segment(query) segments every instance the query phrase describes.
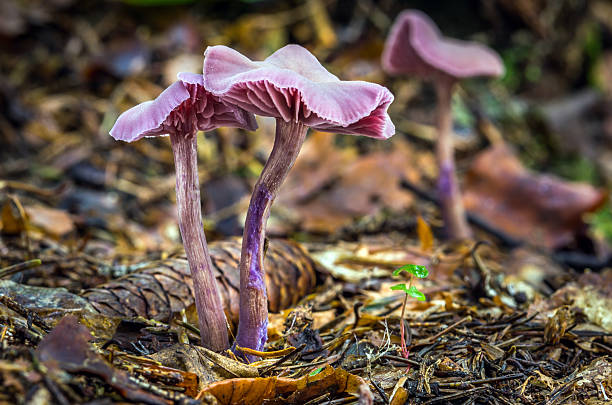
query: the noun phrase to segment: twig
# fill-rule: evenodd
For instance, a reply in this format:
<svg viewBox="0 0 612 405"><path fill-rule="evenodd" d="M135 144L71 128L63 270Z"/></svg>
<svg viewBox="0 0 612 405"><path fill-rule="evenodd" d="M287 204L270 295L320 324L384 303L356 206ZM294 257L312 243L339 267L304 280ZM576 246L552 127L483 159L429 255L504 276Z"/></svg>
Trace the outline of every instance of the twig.
<svg viewBox="0 0 612 405"><path fill-rule="evenodd" d="M460 320L441 331L435 335L429 337L420 342L419 341L419 345L427 344L432 342L434 341L445 334L451 331L462 324L466 322L471 321L472 317L468 315Z"/></svg>
<svg viewBox="0 0 612 405"><path fill-rule="evenodd" d="M407 359L403 357L387 354L386 354L382 356L381 357L388 360L394 361L405 364L410 365L417 367L419 367L421 363L417 361L411 359Z"/></svg>
<svg viewBox="0 0 612 405"><path fill-rule="evenodd" d="M175 321L181 326L182 326L190 331L194 333L198 336L200 336L200 333L199 328L187 322L180 320Z"/></svg>
<svg viewBox="0 0 612 405"><path fill-rule="evenodd" d="M0 279L9 276L41 265L42 263L40 259L29 260L21 263L19 263L0 269Z"/></svg>
<svg viewBox="0 0 612 405"><path fill-rule="evenodd" d="M503 244L511 248L515 248L524 244L524 242L509 235L483 219L472 213L468 212L466 214L469 222L500 240ZM439 207L440 205L438 198L430 193L423 190L414 184L405 179L402 179L401 186L411 191L422 199L434 203Z"/></svg>
<svg viewBox="0 0 612 405"><path fill-rule="evenodd" d="M235 349L245 354L256 356L263 358L268 358L283 357L291 354L297 349L294 347L289 347L281 350L273 351L260 351L249 348L236 345Z"/></svg>
<svg viewBox="0 0 612 405"><path fill-rule="evenodd" d="M31 330L31 324L33 323L43 330L43 331L48 333L51 329L41 317L35 312L23 306L8 296L4 295L5 296L0 296L0 302L10 309L18 313L27 319L27 325Z"/></svg>
<svg viewBox="0 0 612 405"><path fill-rule="evenodd" d="M446 383L439 383L438 386L440 388L462 388L468 385L476 385L495 382L504 381L525 377L524 373L516 373L503 376L488 378L474 380L462 381Z"/></svg>
<svg viewBox="0 0 612 405"><path fill-rule="evenodd" d="M262 376L273 370L279 366L286 361L300 354L302 350L306 347L306 343L303 343L303 344L296 348L292 351L279 359L276 362L262 370L260 373Z"/></svg>
<svg viewBox="0 0 612 405"><path fill-rule="evenodd" d="M486 390L486 387L477 387L475 388L443 396L436 397L425 402L422 404L431 404L448 401L469 396L474 393Z"/></svg>
<svg viewBox="0 0 612 405"><path fill-rule="evenodd" d="M385 392L384 391L380 386L380 385L376 383L370 373L370 383L374 386L376 390L383 400L385 404L389 404L389 399Z"/></svg>
<svg viewBox="0 0 612 405"><path fill-rule="evenodd" d="M354 304L353 309L355 317L355 320L351 329L356 329L358 325L360 317L360 308L364 305L363 303L359 301Z"/></svg>

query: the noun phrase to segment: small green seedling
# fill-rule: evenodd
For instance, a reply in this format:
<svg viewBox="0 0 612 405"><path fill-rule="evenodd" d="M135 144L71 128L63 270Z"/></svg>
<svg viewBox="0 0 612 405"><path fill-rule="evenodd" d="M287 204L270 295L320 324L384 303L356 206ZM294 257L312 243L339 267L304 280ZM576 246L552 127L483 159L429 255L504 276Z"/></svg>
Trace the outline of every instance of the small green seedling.
<svg viewBox="0 0 612 405"><path fill-rule="evenodd" d="M417 299L420 301L426 301L426 299L425 295L414 286L412 286L408 288L406 284L402 283L403 284L398 284L391 287L391 290L400 290L404 291L407 295Z"/></svg>
<svg viewBox="0 0 612 405"><path fill-rule="evenodd" d="M404 316L407 300L409 296L417 299L420 301L426 301L426 296L414 286L412 284L414 277L421 278L425 278L430 274L425 266L412 264L408 264L396 269L393 273L394 276L398 276L404 271L410 274L410 278L408 283L403 283L397 284L391 287L391 290L400 291L404 291L406 295L405 295L400 318L400 325L401 347L403 358L408 358L409 354L404 335Z"/></svg>
<svg viewBox="0 0 612 405"><path fill-rule="evenodd" d="M405 283L397 284L391 287L391 290L404 291L406 295L417 299L420 301L426 301L425 295L414 286L412 286L413 277L421 278L425 278L430 274L425 266L412 264L408 264L396 269L393 273L394 276L399 276L403 271L410 273L410 279L408 285Z"/></svg>

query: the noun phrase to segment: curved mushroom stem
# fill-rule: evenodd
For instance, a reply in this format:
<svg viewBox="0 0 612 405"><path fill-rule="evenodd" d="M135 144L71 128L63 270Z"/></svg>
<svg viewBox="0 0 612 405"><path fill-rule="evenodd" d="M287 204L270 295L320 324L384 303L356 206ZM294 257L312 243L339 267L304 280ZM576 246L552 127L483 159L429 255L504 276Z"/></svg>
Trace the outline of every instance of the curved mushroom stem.
<svg viewBox="0 0 612 405"><path fill-rule="evenodd" d="M195 131L190 134L170 134L176 170L176 190L179 226L193 281L193 287L198 318L202 345L214 351L222 351L229 347L227 323L220 295L212 269L212 265L203 228L197 161L197 137Z"/></svg>
<svg viewBox="0 0 612 405"><path fill-rule="evenodd" d="M262 351L267 338L268 309L265 279L264 260L265 227L270 213L270 208L276 196L281 185L287 176L297 157L305 138L307 127L300 122L287 122L277 117L276 124L276 132L273 149L254 188L247 214L243 236L240 266L240 304L239 323L236 341L237 346ZM253 356L243 356L250 360L254 360Z"/></svg>
<svg viewBox="0 0 612 405"><path fill-rule="evenodd" d="M451 239L463 239L471 237L471 232L467 222L464 207L456 173L452 133L452 119L451 102L455 81L451 78L437 80L435 85L438 102L438 137L436 145L436 156L439 170L438 187L438 194L447 235Z"/></svg>

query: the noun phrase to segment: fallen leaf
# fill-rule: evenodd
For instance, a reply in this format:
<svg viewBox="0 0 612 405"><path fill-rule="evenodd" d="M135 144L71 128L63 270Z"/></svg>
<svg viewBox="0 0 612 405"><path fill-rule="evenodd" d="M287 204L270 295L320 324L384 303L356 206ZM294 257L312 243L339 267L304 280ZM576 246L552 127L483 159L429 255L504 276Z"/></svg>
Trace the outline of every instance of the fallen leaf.
<svg viewBox="0 0 612 405"><path fill-rule="evenodd" d="M291 221L299 225L301 229L311 232L332 233L344 226L351 224L356 218L373 215L384 209L395 212L403 211L409 208L414 201L413 195L401 186L402 178L417 182L421 175L409 162L417 160L406 141L395 140L390 150L376 151L362 156L356 155L352 149L340 148L333 145L333 135L316 133L304 144L305 154L301 155L280 193L278 202L291 216Z"/></svg>
<svg viewBox="0 0 612 405"><path fill-rule="evenodd" d="M6 234L19 234L27 229L29 224L28 217L21 203L17 197L9 194L8 199L2 207L0 215L0 230Z"/></svg>
<svg viewBox="0 0 612 405"><path fill-rule="evenodd" d="M150 393L144 391L131 381L128 374L122 370L115 369L106 362L103 357L93 351L88 342L94 338L86 327L79 323L77 318L69 315L63 318L56 326L39 344L37 350L38 359L50 370L61 369L71 372L84 372L94 374L101 377L127 399L139 402L164 405L168 402Z"/></svg>
<svg viewBox="0 0 612 405"><path fill-rule="evenodd" d="M612 270L609 269L600 274L594 273L586 273L582 275L574 282L569 283L557 291L549 298L545 300L536 300L530 306L528 312L531 314L539 313L538 318L547 321L560 306L567 305L571 308L576 308L586 315L587 319L592 323L599 326L608 332L612 332Z"/></svg>
<svg viewBox="0 0 612 405"><path fill-rule="evenodd" d="M311 399L327 393L335 394L340 393L346 393L359 396L361 386L368 386L362 378L349 373L341 369L335 369L328 365L319 372L313 375L307 375L298 379L279 377L231 379L211 384L199 394L199 398L206 394L211 394L223 405L242 404L259 404L282 395L290 394L282 403L295 404L302 404Z"/></svg>
<svg viewBox="0 0 612 405"><path fill-rule="evenodd" d="M408 263L427 266L431 266L429 257L421 253L418 247L401 247L355 244L345 244L320 251L314 251L310 254L328 273L341 280L357 283L362 280L379 277L390 277L393 270Z"/></svg>
<svg viewBox="0 0 612 405"><path fill-rule="evenodd" d="M568 182L552 176L532 173L525 169L509 148L500 144L486 150L475 159L471 167L466 181L464 199L466 209L513 237L527 241L534 245L554 249L574 241L574 235L583 227L583 214L593 211L600 207L606 200L606 193L587 184Z"/></svg>
<svg viewBox="0 0 612 405"><path fill-rule="evenodd" d="M75 229L75 225L71 217L66 211L38 205L34 206L29 206L25 207L25 211L29 217L30 223L33 227L56 239L58 239L70 233Z"/></svg>
<svg viewBox="0 0 612 405"><path fill-rule="evenodd" d="M199 346L183 344L176 344L149 356L167 367L183 370L198 376L198 391L204 389L209 384L214 382L231 378L253 378L259 375L258 370L254 367L229 358Z"/></svg>
<svg viewBox="0 0 612 405"><path fill-rule="evenodd" d="M431 229L425 220L419 215L417 218L417 233L421 246L421 250L424 252L429 252L433 250L434 240L433 233Z"/></svg>
<svg viewBox="0 0 612 405"><path fill-rule="evenodd" d="M608 391L612 386L612 360L608 357L604 356L599 358L594 359L591 363L581 368L572 381L575 387L580 388L586 385L591 387L594 386L603 388L606 384Z"/></svg>

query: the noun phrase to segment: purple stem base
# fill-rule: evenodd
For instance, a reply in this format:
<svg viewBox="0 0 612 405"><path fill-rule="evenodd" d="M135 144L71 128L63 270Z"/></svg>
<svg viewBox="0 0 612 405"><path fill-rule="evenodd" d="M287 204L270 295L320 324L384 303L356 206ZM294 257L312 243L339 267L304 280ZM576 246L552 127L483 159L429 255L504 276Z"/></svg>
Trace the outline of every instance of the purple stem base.
<svg viewBox="0 0 612 405"><path fill-rule="evenodd" d="M438 193L447 236L450 239L465 239L471 237L471 231L467 222L466 216L455 168L454 151L452 135L452 119L451 102L454 85L454 79L449 78L445 80L442 79L435 83L438 99L438 137L436 145L436 155L439 171L438 184Z"/></svg>
<svg viewBox="0 0 612 405"><path fill-rule="evenodd" d="M238 330L235 345L259 351L263 351L267 338L268 314L267 294L265 281L264 256L265 229L271 206L281 185L284 181L295 161L305 138L307 128L300 122L286 122L281 119L277 119L274 146L269 158L255 186L247 214L243 236L240 266L240 313ZM256 356L244 355L236 349L237 354L242 356L249 361L257 360Z"/></svg>

